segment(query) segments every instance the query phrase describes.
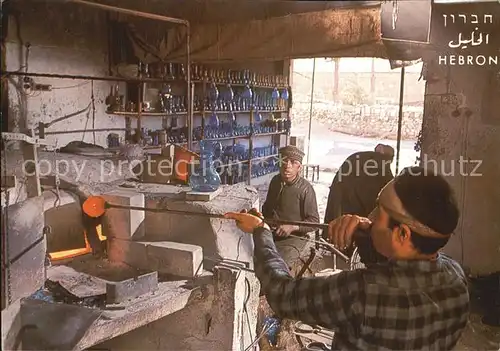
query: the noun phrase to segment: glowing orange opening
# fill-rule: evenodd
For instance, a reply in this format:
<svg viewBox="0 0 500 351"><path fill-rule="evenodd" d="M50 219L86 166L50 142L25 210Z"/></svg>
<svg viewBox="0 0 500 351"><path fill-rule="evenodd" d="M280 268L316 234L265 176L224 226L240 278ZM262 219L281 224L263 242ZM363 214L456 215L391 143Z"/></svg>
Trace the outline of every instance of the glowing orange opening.
<svg viewBox="0 0 500 351"><path fill-rule="evenodd" d="M85 242L85 247L83 248L68 250L51 253L49 253L49 256L52 261L56 261L61 260L73 258L87 254L91 253L92 249L88 241L86 232L84 232ZM97 225L96 230L100 241L103 241L107 239L102 233L102 225Z"/></svg>
<svg viewBox="0 0 500 351"><path fill-rule="evenodd" d="M85 200L82 207L83 208L83 212L85 213L90 217L96 218L101 216L104 215L106 207L106 202L103 197L97 196L91 196Z"/></svg>

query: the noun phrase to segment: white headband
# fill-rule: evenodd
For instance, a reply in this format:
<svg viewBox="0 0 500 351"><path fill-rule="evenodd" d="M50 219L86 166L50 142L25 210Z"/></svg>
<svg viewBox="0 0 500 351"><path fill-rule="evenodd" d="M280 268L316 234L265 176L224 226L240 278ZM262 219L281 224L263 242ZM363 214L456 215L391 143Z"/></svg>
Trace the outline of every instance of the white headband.
<svg viewBox="0 0 500 351"><path fill-rule="evenodd" d="M380 191L378 198L378 205L386 211L390 217L399 222L408 226L413 231L423 236L438 238L447 238L449 235L439 233L436 231L423 224L411 216L405 209L396 193L394 185L394 180L392 180Z"/></svg>

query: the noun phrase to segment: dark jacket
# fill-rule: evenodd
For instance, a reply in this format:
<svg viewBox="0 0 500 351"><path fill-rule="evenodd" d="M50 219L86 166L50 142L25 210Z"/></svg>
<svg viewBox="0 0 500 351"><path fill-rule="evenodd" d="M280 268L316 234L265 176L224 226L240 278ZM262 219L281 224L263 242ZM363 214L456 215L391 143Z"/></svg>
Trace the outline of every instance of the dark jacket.
<svg viewBox="0 0 500 351"><path fill-rule="evenodd" d="M312 185L305 179L299 176L293 183L289 184L284 183L279 174L274 176L270 183L266 199L262 207L262 213L265 218L288 220L295 221L303 221L315 223L319 223L319 216L315 191ZM299 232L293 234L302 235L310 232L315 231L315 228L307 227L300 227Z"/></svg>
<svg viewBox="0 0 500 351"><path fill-rule="evenodd" d="M346 159L340 168L335 177L330 188L324 223L328 223L339 216L347 214L352 214L367 217L376 205L376 200L379 192L388 182L394 178L392 171L390 168L392 157L376 152L369 151L367 152L360 152L353 154Z"/></svg>

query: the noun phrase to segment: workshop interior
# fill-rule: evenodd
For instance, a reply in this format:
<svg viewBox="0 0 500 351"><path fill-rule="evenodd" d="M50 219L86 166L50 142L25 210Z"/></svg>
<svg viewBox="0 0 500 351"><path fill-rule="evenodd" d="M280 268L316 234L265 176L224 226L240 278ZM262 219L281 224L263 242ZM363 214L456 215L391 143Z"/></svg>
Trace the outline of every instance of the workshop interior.
<svg viewBox="0 0 500 351"><path fill-rule="evenodd" d="M252 238L223 214L261 208L263 200L257 190L280 173L280 149L293 145L306 155L303 177L316 184L324 172L310 160L308 146L315 135L294 135L294 103L293 60L323 58L376 58L388 60L392 69L401 70L400 85L404 86L405 68L422 63L420 78L425 84L420 154L448 163L464 156L471 173L479 163L481 176L451 175L446 176L457 195L461 215L459 225L443 252L461 264L468 277L473 309L464 349L500 349L500 156L500 3L496 1L423 0L349 1L102 0L2 0L1 204L2 208L1 255L2 350L278 350L279 330L286 329L291 340L283 350L326 350L335 332L300 320L288 325L263 307L260 285L254 271ZM304 240L308 241L295 268L297 280L303 276L326 276L365 267L359 251L341 251L320 235L329 225L321 220ZM396 158L399 162L403 111L402 93L399 102ZM271 226L287 225L302 226L312 223L263 218ZM469 34L480 27L482 38Z"/></svg>

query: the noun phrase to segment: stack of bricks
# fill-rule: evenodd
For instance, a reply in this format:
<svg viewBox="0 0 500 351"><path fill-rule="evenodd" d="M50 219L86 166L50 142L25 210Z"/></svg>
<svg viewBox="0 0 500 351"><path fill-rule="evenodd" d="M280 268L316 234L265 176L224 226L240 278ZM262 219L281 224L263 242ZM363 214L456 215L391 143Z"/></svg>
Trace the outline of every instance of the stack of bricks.
<svg viewBox="0 0 500 351"><path fill-rule="evenodd" d="M111 262L124 263L137 269L149 271L156 271L160 274L166 274L178 277L190 278L203 271L203 251L201 246L165 241L147 241L147 233L145 233L145 211L111 208L106 211L103 222L103 234L107 236L108 242L108 257ZM115 190L104 195L106 201L113 204L140 207L145 207L144 194L129 190Z"/></svg>

